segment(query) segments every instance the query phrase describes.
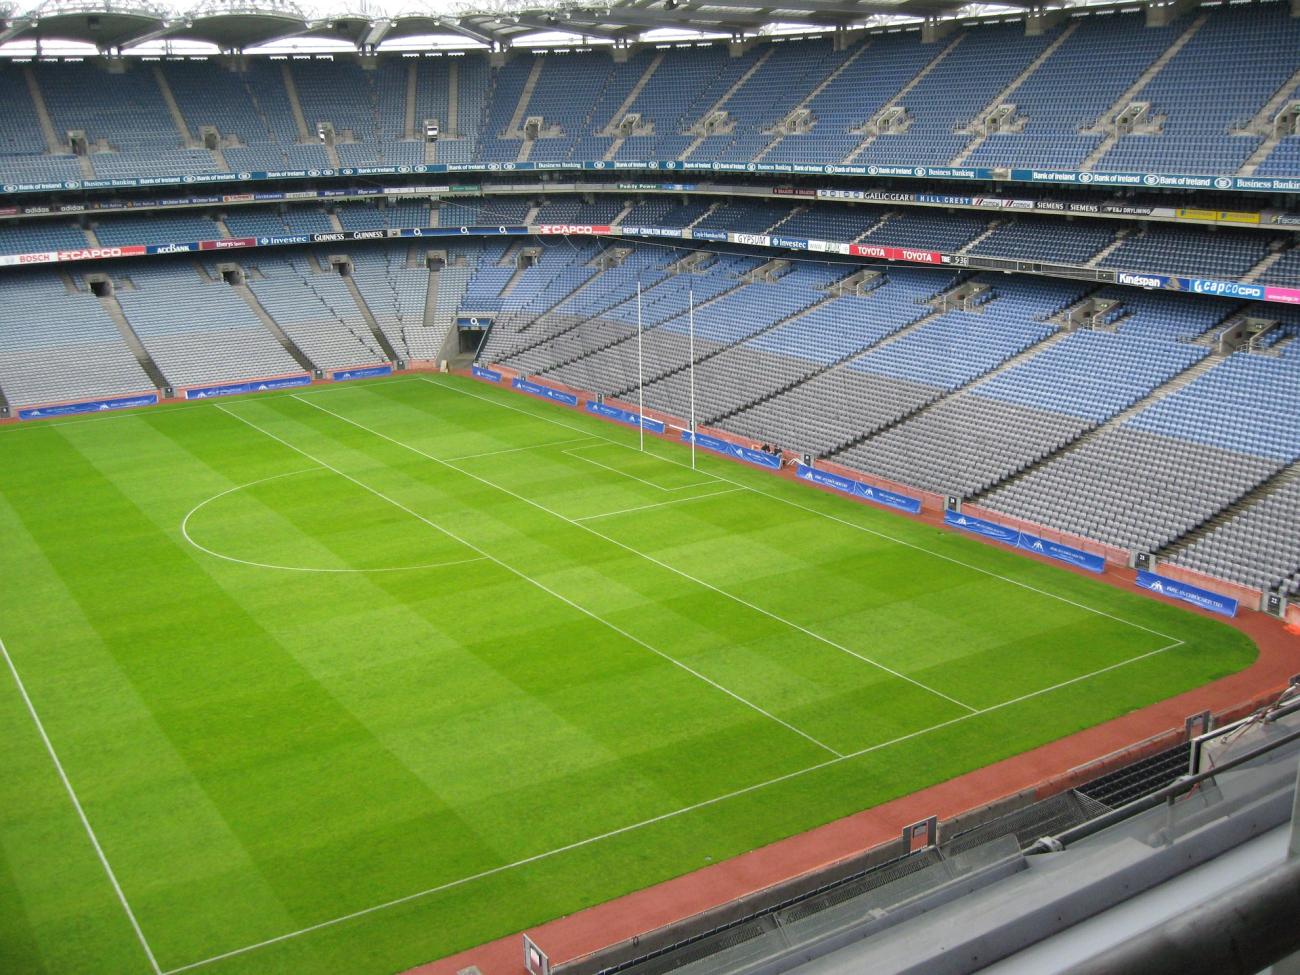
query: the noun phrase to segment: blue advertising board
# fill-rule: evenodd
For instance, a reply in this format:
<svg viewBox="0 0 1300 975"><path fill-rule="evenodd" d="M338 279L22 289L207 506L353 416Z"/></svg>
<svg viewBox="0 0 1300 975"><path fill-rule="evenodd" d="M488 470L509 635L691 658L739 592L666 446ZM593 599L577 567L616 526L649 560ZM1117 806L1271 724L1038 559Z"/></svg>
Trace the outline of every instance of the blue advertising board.
<svg viewBox="0 0 1300 975"><path fill-rule="evenodd" d="M578 398L572 394L555 389L520 378L516 378L511 382L514 389L559 402L574 407L578 406Z"/></svg>
<svg viewBox="0 0 1300 975"><path fill-rule="evenodd" d="M19 409L17 415L20 420L38 419L108 411L156 405L159 397L155 394L145 394L137 396L88 401L77 403Z"/></svg>
<svg viewBox="0 0 1300 975"><path fill-rule="evenodd" d="M1105 568L1105 561L1103 557L1050 540L1021 531L1018 540L1019 548L1058 560L1095 573L1102 573Z"/></svg>
<svg viewBox="0 0 1300 975"><path fill-rule="evenodd" d="M276 390L311 385L311 375L305 375L264 380L189 389L185 390L185 400L197 400L249 393Z"/></svg>
<svg viewBox="0 0 1300 975"><path fill-rule="evenodd" d="M1171 579L1146 571L1137 572L1136 584L1141 588L1174 599L1186 602L1197 607L1230 617L1235 617L1238 606L1237 600L1186 583Z"/></svg>
<svg viewBox="0 0 1300 975"><path fill-rule="evenodd" d="M350 369L333 372L330 377L332 381L341 381L388 376L392 374L393 370L391 365L376 366Z"/></svg>
<svg viewBox="0 0 1300 975"><path fill-rule="evenodd" d="M1105 567L1104 558L1064 544L1039 537L1007 526L966 514L947 510L943 519L946 525L1001 542L1010 546L1064 562L1070 565L1098 573L1103 572Z"/></svg>
<svg viewBox="0 0 1300 975"><path fill-rule="evenodd" d="M1209 294L1248 300L1263 300L1266 295L1265 286L1245 283L1189 278L1178 279L1185 289L1197 294Z"/></svg>
<svg viewBox="0 0 1300 975"><path fill-rule="evenodd" d="M666 428L664 423L655 419L645 416L639 416L635 412L613 407L593 401L587 401L586 410L591 413L612 419L633 426L640 426L647 430L657 433L663 433Z"/></svg>
<svg viewBox="0 0 1300 975"><path fill-rule="evenodd" d="M704 434L693 434L689 431L683 431L681 437L683 441L689 443L693 441L697 446L759 466L777 470L781 468L782 462L779 456L733 443Z"/></svg>
<svg viewBox="0 0 1300 975"><path fill-rule="evenodd" d="M945 525L956 528L1013 546L1018 546L1020 532L1015 529L962 513L946 509L944 516Z"/></svg>
<svg viewBox="0 0 1300 975"><path fill-rule="evenodd" d="M502 379L502 374L494 370L488 369L474 364L471 371L474 378L481 379L495 383L500 383Z"/></svg>
<svg viewBox="0 0 1300 975"><path fill-rule="evenodd" d="M840 475L799 464L797 468L797 476L801 479L833 488L842 492L882 506L912 514L919 513L922 506L920 500Z"/></svg>

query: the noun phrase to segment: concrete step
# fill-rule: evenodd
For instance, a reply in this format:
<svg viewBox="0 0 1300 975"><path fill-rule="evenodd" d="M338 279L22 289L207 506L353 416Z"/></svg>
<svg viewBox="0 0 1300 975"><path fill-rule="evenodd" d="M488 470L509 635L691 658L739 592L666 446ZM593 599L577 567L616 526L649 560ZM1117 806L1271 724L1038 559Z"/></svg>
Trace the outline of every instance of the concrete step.
<svg viewBox="0 0 1300 975"><path fill-rule="evenodd" d="M505 132L507 136L514 135L520 132L527 113L528 106L543 69L545 61L545 55L535 57L514 112Z"/></svg>
<svg viewBox="0 0 1300 975"><path fill-rule="evenodd" d="M867 39L856 46L852 54L843 62L792 109L790 114L809 107L815 98L841 74L857 61L871 45L871 39ZM758 154L754 157L754 161L761 161L784 139L783 135L770 143Z"/></svg>
<svg viewBox="0 0 1300 975"><path fill-rule="evenodd" d="M613 135L619 125L655 73L666 56L666 52L660 50L652 59L641 76L625 98L607 121L600 134ZM604 158L611 159L611 155L607 154Z"/></svg>
<svg viewBox="0 0 1300 975"><path fill-rule="evenodd" d="M404 138L410 140L425 137L423 132L417 132L417 121L416 116L418 96L418 59L413 58L408 63L405 90L404 117ZM443 124L447 120L438 120Z"/></svg>
<svg viewBox="0 0 1300 975"><path fill-rule="evenodd" d="M1253 283L1282 258L1288 252L1285 247L1271 252L1249 270L1241 279L1244 283Z"/></svg>
<svg viewBox="0 0 1300 975"><path fill-rule="evenodd" d="M150 380L158 390L169 389L172 385L152 358L128 320L117 298L112 295L98 296L99 303L114 323L124 343L131 351Z"/></svg>
<svg viewBox="0 0 1300 975"><path fill-rule="evenodd" d="M196 144L164 73L159 64L155 63L152 66L152 73L172 121L184 147L192 147Z"/></svg>
<svg viewBox="0 0 1300 975"><path fill-rule="evenodd" d="M905 423L941 404L972 389L1017 366L1063 340L1069 335L1065 330L1059 330L1000 363L992 369L898 417L829 451L826 456L831 457Z"/></svg>
<svg viewBox="0 0 1300 975"><path fill-rule="evenodd" d="M958 32L953 39L892 97L881 103L882 110L898 102L908 94L954 50L968 36L963 32ZM877 135L868 135L844 158L844 163L851 163L877 139ZM864 119L864 124L870 119Z"/></svg>
<svg viewBox="0 0 1300 975"><path fill-rule="evenodd" d="M1109 127L1110 120L1127 107L1150 81L1169 63L1195 35L1207 20L1206 15L1200 15L1193 20L1183 32L1115 101L1092 125L1081 131L1091 134L1106 134L1105 138L1079 166L1080 170L1090 171L1117 142L1118 138Z"/></svg>
<svg viewBox="0 0 1300 975"><path fill-rule="evenodd" d="M453 136L460 136L459 125L459 64L453 57L448 67L448 117L445 123L446 131Z"/></svg>
<svg viewBox="0 0 1300 975"><path fill-rule="evenodd" d="M301 144L309 144L316 141L316 135L309 128L299 98L295 80L290 69L290 63L286 61L281 64L281 75L298 133L298 139Z"/></svg>
<svg viewBox="0 0 1300 975"><path fill-rule="evenodd" d="M761 68L772 55L775 49L771 44L764 51L744 73L728 88L726 92L697 117L694 123L685 129L689 132L693 126L713 113L722 109L733 95Z"/></svg>
<svg viewBox="0 0 1300 975"><path fill-rule="evenodd" d="M745 337L742 341L746 342L782 327L820 308L838 297L834 295L828 295L805 308L792 313L754 333ZM735 343L721 348L713 349L684 363L645 380L646 385L651 383L688 370L693 364L697 366L705 362L736 348L740 343ZM706 425L711 425L717 418L707 417L701 421ZM631 387L614 394L617 396L626 394L637 387Z"/></svg>
<svg viewBox="0 0 1300 975"><path fill-rule="evenodd" d="M263 324L301 368L315 375L321 374L323 370L316 366L270 315L246 282L232 286Z"/></svg>
<svg viewBox="0 0 1300 975"><path fill-rule="evenodd" d="M1116 429L1139 412L1184 387L1223 360L1211 354L1173 377L1146 396L1103 423L1084 433L1064 448L1037 461L981 491L971 496L969 500L977 502L994 492L1014 483L1036 471L1043 466L1079 449L1111 430Z"/></svg>
<svg viewBox="0 0 1300 975"><path fill-rule="evenodd" d="M382 350L386 360L391 363L395 363L404 358L392 345L380 326L360 291L353 277L349 274L342 277L350 293L360 315L367 325L378 347Z"/></svg>
<svg viewBox="0 0 1300 975"><path fill-rule="evenodd" d="M1016 90L1054 54L1072 35L1082 22L1074 19L1054 41L1050 44L1009 84L992 99L967 125L967 131L976 137L950 162L950 166L961 166L986 140L988 135L974 131L973 127L978 125L979 121L999 106L1009 101Z"/></svg>
<svg viewBox="0 0 1300 975"><path fill-rule="evenodd" d="M1160 558L1168 558L1180 553L1207 536L1245 510L1286 484L1300 478L1300 459L1285 466L1194 528L1155 553Z"/></svg>
<svg viewBox="0 0 1300 975"><path fill-rule="evenodd" d="M50 154L58 154L68 151L62 145L62 141L53 126L44 98L34 71L26 65L23 69L23 75L38 118L47 149Z"/></svg>

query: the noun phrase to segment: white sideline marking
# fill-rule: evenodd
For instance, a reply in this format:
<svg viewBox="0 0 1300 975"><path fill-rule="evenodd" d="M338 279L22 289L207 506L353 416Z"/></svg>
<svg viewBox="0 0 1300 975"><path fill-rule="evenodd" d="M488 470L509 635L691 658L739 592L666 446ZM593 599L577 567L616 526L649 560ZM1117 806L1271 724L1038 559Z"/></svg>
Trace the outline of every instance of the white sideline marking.
<svg viewBox="0 0 1300 975"><path fill-rule="evenodd" d="M488 560L494 563L622 636L683 670L758 713L779 724L827 752L837 756L843 754L731 690L716 682L682 662L631 634L609 621L494 556L478 546L427 518L400 502L392 498L241 416L217 404L217 409L305 457L322 467L332 471L407 513Z"/></svg>
<svg viewBox="0 0 1300 975"><path fill-rule="evenodd" d="M180 525L181 534L191 546L213 557L231 562L259 568L312 573L382 573L446 567L484 561L481 556L470 558L408 566L373 568L336 568L288 566L251 561L224 554L210 549L194 540L188 532L188 524L192 516L208 504L228 495L259 484L291 476L318 471L324 468L307 468L274 475L226 489L200 502L187 512Z"/></svg>
<svg viewBox="0 0 1300 975"><path fill-rule="evenodd" d="M580 455L579 451L585 448L580 447L562 451L565 455L622 476L627 477L664 492L675 492L705 486L710 482L714 482L719 479L710 474L704 474L708 481L692 484L687 484L671 488L663 486L651 481ZM606 446L603 444L596 444L590 446Z"/></svg>
<svg viewBox="0 0 1300 975"><path fill-rule="evenodd" d="M101 864L131 925L155 975L161 975L161 969L115 874L89 821L33 703L10 655L2 639L0 639L0 652L4 657L14 681L23 699L55 768Z"/></svg>
<svg viewBox="0 0 1300 975"><path fill-rule="evenodd" d="M455 462L537 449L578 443L591 439L590 435L584 437L523 446L482 452L446 458L447 462Z"/></svg>
<svg viewBox="0 0 1300 975"><path fill-rule="evenodd" d="M833 640L675 567L540 503L517 493L501 485L435 457L420 449L319 405L300 400L309 406L398 446L424 457L518 500L606 541L630 553L801 633L973 713L976 709L949 695L908 676ZM740 489L745 486L730 481Z"/></svg>
<svg viewBox="0 0 1300 975"><path fill-rule="evenodd" d="M559 847L330 919L253 944L238 948L173 969L160 975L174 975L259 949L468 884L481 879L531 864L620 835L705 808L917 738L978 716L992 712L1183 645L1183 640L1169 645L1042 689L915 731L775 777Z"/></svg>
<svg viewBox="0 0 1300 975"><path fill-rule="evenodd" d="M582 522L600 519L667 506L717 497L738 492L741 488L736 487L707 494L675 499L617 510L579 517L572 520Z"/></svg>
<svg viewBox="0 0 1300 975"><path fill-rule="evenodd" d="M1133 627L1170 641L1177 639L1170 635L1072 600L1068 598L947 555L807 506L793 500L766 492L719 474L717 478L740 488L818 516L972 570L1007 583ZM416 377L421 381L458 394L472 397L502 408L521 413L542 421L576 431L580 429L556 419L545 416L425 377ZM657 454L651 454L662 461L684 467L688 465ZM597 434L589 435L621 446L628 446Z"/></svg>

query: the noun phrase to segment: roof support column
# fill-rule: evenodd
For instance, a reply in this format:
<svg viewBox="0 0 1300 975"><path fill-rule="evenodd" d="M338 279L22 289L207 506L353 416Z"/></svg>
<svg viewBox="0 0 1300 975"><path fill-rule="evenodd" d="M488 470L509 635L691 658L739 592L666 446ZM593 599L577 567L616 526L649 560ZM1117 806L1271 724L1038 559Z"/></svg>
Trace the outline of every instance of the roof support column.
<svg viewBox="0 0 1300 975"><path fill-rule="evenodd" d="M957 27L955 20L944 20L932 16L925 19L922 25L922 42L926 44L935 43L954 31Z"/></svg>

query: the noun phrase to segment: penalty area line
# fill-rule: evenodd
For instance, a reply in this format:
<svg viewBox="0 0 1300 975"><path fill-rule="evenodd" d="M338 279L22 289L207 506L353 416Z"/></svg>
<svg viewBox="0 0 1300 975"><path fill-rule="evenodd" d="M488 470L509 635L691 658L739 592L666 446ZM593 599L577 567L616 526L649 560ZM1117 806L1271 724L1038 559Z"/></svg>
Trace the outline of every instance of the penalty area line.
<svg viewBox="0 0 1300 975"><path fill-rule="evenodd" d="M293 939L472 883L479 880L543 861L562 854L663 822L880 751L1082 681L1181 646L1184 640L1166 646L971 713L964 714L912 732L778 776L558 847L339 916L253 944L234 949L172 969L158 975L175 975Z"/></svg>

